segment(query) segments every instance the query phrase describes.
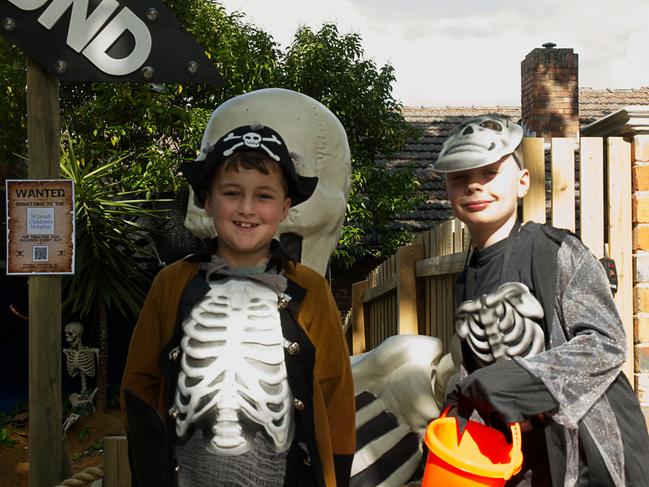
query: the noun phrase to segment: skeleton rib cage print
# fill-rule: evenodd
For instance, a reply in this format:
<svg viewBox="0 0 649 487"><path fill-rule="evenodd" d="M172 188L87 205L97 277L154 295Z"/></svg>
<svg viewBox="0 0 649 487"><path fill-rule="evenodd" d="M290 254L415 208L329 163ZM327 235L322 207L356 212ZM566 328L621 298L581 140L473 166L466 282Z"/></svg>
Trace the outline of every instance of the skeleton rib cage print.
<svg viewBox="0 0 649 487"><path fill-rule="evenodd" d="M181 364L174 404L177 434L183 440L195 426L202 429L205 438L209 438L208 451L223 455L238 455L249 451L254 434L262 428L278 451L285 451L290 446L293 426L291 400L283 349L284 342L277 305L277 294L268 287L243 278L230 278L224 281L210 282L211 289L202 301L196 305L182 325L185 335L180 342Z"/></svg>

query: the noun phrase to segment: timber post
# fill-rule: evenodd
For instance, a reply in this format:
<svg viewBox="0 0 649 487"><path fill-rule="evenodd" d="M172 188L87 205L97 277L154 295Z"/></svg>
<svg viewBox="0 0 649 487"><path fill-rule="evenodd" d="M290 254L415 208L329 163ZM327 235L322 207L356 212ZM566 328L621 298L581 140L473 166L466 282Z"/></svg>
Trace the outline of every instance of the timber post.
<svg viewBox="0 0 649 487"><path fill-rule="evenodd" d="M62 415L61 342L61 277L57 275L31 275L29 279L29 473L29 487L48 487L56 484L64 478ZM58 179L60 174L59 164L60 146L59 80L28 56L27 69L27 123L28 145L28 179Z"/></svg>

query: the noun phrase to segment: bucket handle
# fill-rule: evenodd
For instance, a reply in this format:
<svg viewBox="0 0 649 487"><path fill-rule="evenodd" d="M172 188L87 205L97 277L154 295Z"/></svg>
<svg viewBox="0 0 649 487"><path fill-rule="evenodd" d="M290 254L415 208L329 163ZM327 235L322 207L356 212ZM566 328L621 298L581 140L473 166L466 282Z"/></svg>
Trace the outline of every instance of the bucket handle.
<svg viewBox="0 0 649 487"><path fill-rule="evenodd" d="M504 474L504 480L509 480L514 475L520 471L522 464L522 448L521 450L522 438L520 424L517 422L507 424L509 425L512 437L512 454L507 469ZM446 417L451 407L449 404L442 412L439 417L442 418Z"/></svg>
<svg viewBox="0 0 649 487"><path fill-rule="evenodd" d="M521 431L519 422L509 423L512 436L512 454L508 469L505 475L505 480L509 480L512 476L520 471L523 458L521 446Z"/></svg>

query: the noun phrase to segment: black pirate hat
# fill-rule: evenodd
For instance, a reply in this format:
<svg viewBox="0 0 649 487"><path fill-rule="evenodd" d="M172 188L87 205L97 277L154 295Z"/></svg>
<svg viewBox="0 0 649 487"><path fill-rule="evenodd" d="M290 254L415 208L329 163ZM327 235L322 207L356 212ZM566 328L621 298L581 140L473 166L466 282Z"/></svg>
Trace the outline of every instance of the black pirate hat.
<svg viewBox="0 0 649 487"><path fill-rule="evenodd" d="M261 125L246 125L230 130L216 142L209 150L205 159L200 161L185 162L181 164L181 171L192 187L201 206L204 206L207 186L211 175L218 165L231 155L238 152L258 152L277 162L282 170L288 185L288 195L291 199L291 206L297 205L307 200L313 194L319 178L300 176L296 171L288 149L283 139L276 131L269 127Z"/></svg>

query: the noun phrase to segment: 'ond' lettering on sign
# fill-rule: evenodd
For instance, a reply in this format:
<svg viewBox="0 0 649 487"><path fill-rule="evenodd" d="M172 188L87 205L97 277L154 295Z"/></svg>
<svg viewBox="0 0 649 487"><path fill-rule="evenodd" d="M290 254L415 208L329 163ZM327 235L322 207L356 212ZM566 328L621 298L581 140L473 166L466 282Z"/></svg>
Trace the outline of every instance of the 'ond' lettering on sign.
<svg viewBox="0 0 649 487"><path fill-rule="evenodd" d="M53 0L38 18L38 22L50 31L71 6L72 8L70 22L68 27L67 44L77 52L82 54L99 69L105 73L115 76L125 75L133 72L143 65L151 52L152 42L151 35L145 23L125 6L108 23L109 19L120 6L116 0L104 0L87 16L89 0ZM131 52L124 58L116 59L106 53L114 42L126 32L130 33L136 41ZM48 0L8 0L20 9L26 11L37 10L46 4Z"/></svg>
<svg viewBox="0 0 649 487"><path fill-rule="evenodd" d="M166 83L221 83L222 79L202 48L178 22L173 13L159 0L0 0L1 33L62 80L79 81L116 81Z"/></svg>

